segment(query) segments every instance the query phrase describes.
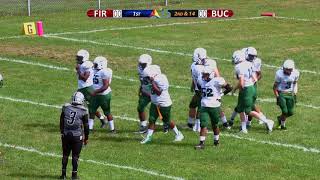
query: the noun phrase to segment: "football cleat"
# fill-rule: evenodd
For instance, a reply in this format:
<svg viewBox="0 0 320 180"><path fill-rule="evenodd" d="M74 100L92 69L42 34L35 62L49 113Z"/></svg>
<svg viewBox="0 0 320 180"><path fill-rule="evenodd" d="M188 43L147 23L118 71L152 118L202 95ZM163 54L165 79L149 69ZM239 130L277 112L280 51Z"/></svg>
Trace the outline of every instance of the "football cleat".
<svg viewBox="0 0 320 180"><path fill-rule="evenodd" d="M231 129L231 128L227 122L225 123L223 123L223 127L229 130Z"/></svg>
<svg viewBox="0 0 320 180"><path fill-rule="evenodd" d="M179 131L179 132L175 137L174 142L179 142L183 140L184 138L183 134Z"/></svg>
<svg viewBox="0 0 320 180"><path fill-rule="evenodd" d="M287 130L286 126L281 126L281 130L287 131L285 130Z"/></svg>
<svg viewBox="0 0 320 180"><path fill-rule="evenodd" d="M194 147L195 150L201 150L205 148L205 147L204 143L201 143L195 146Z"/></svg>
<svg viewBox="0 0 320 180"><path fill-rule="evenodd" d="M281 120L280 116L277 116L278 125L278 129L282 128L281 127Z"/></svg>
<svg viewBox="0 0 320 180"><path fill-rule="evenodd" d="M148 129L148 127L146 126L140 126L139 133L142 134L146 133Z"/></svg>
<svg viewBox="0 0 320 180"><path fill-rule="evenodd" d="M169 125L167 124L163 124L163 131L165 134L169 132Z"/></svg>
<svg viewBox="0 0 320 180"><path fill-rule="evenodd" d="M246 134L248 134L248 131L246 130L240 130L239 133Z"/></svg>
<svg viewBox="0 0 320 180"><path fill-rule="evenodd" d="M214 140L214 146L218 146L219 144L219 140Z"/></svg>
<svg viewBox="0 0 320 180"><path fill-rule="evenodd" d="M192 129L193 128L193 124L191 123L187 123L187 126Z"/></svg>
<svg viewBox="0 0 320 180"><path fill-rule="evenodd" d="M114 130L110 130L110 133L114 134L118 133L116 131L116 129L112 129Z"/></svg>
<svg viewBox="0 0 320 180"><path fill-rule="evenodd" d="M228 123L230 128L233 126L234 122L234 120L230 120Z"/></svg>
<svg viewBox="0 0 320 180"><path fill-rule="evenodd" d="M141 144L149 144L152 140L152 136L147 136L147 137L143 139L140 143Z"/></svg>
<svg viewBox="0 0 320 180"><path fill-rule="evenodd" d="M274 125L274 121L268 119L267 124L266 123L267 127L268 133L271 133Z"/></svg>
<svg viewBox="0 0 320 180"><path fill-rule="evenodd" d="M61 180L66 180L66 176L64 175L62 175L58 178Z"/></svg>
<svg viewBox="0 0 320 180"><path fill-rule="evenodd" d="M100 128L105 128L106 127L106 123L104 119L100 119L101 124Z"/></svg>

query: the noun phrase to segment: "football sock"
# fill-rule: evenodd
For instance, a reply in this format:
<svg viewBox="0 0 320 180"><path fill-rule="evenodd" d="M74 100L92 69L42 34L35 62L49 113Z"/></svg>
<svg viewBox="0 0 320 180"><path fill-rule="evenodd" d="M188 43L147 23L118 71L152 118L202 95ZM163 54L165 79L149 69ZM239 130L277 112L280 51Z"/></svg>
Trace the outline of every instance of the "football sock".
<svg viewBox="0 0 320 180"><path fill-rule="evenodd" d="M213 135L213 139L214 141L218 141L219 139L219 135Z"/></svg>
<svg viewBox="0 0 320 180"><path fill-rule="evenodd" d="M282 121L281 119L281 126L285 127L285 121Z"/></svg>
<svg viewBox="0 0 320 180"><path fill-rule="evenodd" d="M109 126L111 131L115 129L114 127L114 123L113 119L109 121L108 120Z"/></svg>
<svg viewBox="0 0 320 180"><path fill-rule="evenodd" d="M94 120L93 119L89 119L88 122L90 131L91 129L92 131L94 124Z"/></svg>
<svg viewBox="0 0 320 180"><path fill-rule="evenodd" d="M204 144L205 138L206 140L206 136L200 136L200 144Z"/></svg>
<svg viewBox="0 0 320 180"><path fill-rule="evenodd" d="M246 130L246 120L245 122L241 122L241 130Z"/></svg>
<svg viewBox="0 0 320 180"><path fill-rule="evenodd" d="M172 129L177 136L179 133L179 131L177 127L175 125L173 129Z"/></svg>
<svg viewBox="0 0 320 180"><path fill-rule="evenodd" d="M153 134L154 130L152 129L148 129L147 133L147 137L151 137Z"/></svg>
<svg viewBox="0 0 320 180"><path fill-rule="evenodd" d="M221 117L222 123L227 123L227 120L225 115L224 115Z"/></svg>
<svg viewBox="0 0 320 180"><path fill-rule="evenodd" d="M145 127L146 125L147 127L147 121L145 119L144 121L140 121L140 125Z"/></svg>
<svg viewBox="0 0 320 180"><path fill-rule="evenodd" d="M266 117L261 113L260 113L258 117L260 118L258 119L265 123L268 123L268 121Z"/></svg>
<svg viewBox="0 0 320 180"><path fill-rule="evenodd" d="M190 117L188 119L188 123L191 124L195 123L194 122L194 118Z"/></svg>

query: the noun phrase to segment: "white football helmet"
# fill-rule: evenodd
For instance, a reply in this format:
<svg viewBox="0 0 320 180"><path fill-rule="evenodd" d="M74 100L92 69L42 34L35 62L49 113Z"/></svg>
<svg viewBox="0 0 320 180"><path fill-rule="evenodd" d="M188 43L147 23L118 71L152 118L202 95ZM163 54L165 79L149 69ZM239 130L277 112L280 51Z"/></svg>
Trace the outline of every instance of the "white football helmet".
<svg viewBox="0 0 320 180"><path fill-rule="evenodd" d="M147 66L143 71L143 76L146 77L155 77L157 75L161 74L161 70L159 66L157 65L149 65L151 66Z"/></svg>
<svg viewBox="0 0 320 180"><path fill-rule="evenodd" d="M202 48L196 48L194 51L193 58L193 62L196 62L204 64L204 62L201 62L207 58L207 53L206 49Z"/></svg>
<svg viewBox="0 0 320 180"><path fill-rule="evenodd" d="M138 62L141 64L147 64L147 66L152 64L152 57L148 54L142 54L139 58Z"/></svg>
<svg viewBox="0 0 320 180"><path fill-rule="evenodd" d="M245 56L246 60L250 61L251 63L257 56L257 50L253 47L250 47L246 48L246 51Z"/></svg>
<svg viewBox="0 0 320 180"><path fill-rule="evenodd" d="M72 99L71 103L74 104L79 105L83 105L85 99L83 94L80 92L76 92L72 95Z"/></svg>
<svg viewBox="0 0 320 180"><path fill-rule="evenodd" d="M232 58L232 62L234 65L238 64L242 62L246 59L245 56L245 52L242 50L237 50L233 53Z"/></svg>
<svg viewBox="0 0 320 180"><path fill-rule="evenodd" d="M77 55L77 59L78 63L82 63L89 60L89 52L86 50L82 49L78 51L76 57Z"/></svg>
<svg viewBox="0 0 320 180"><path fill-rule="evenodd" d="M286 60L285 60L283 64L283 68L286 69L294 69L295 67L294 61L290 59Z"/></svg>
<svg viewBox="0 0 320 180"><path fill-rule="evenodd" d="M106 58L102 56L99 56L95 58L94 61L94 68L98 70L105 69L107 68L107 60Z"/></svg>
<svg viewBox="0 0 320 180"><path fill-rule="evenodd" d="M213 77L214 79L214 67L212 66L205 66L202 72L202 79L207 81L212 79ZM209 79L205 79L205 76L208 76Z"/></svg>

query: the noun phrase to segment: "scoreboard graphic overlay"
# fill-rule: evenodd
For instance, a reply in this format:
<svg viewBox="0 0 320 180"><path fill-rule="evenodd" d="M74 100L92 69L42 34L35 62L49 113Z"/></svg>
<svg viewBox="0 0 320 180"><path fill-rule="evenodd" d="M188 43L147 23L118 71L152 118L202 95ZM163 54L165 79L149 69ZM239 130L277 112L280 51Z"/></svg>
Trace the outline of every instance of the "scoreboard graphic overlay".
<svg viewBox="0 0 320 180"><path fill-rule="evenodd" d="M157 11L156 9L146 10L115 10L111 9L101 10L94 10L92 9L87 11L87 15L88 17L97 18L229 18L233 16L234 14L232 10L224 9L213 9L193 10L165 10Z"/></svg>

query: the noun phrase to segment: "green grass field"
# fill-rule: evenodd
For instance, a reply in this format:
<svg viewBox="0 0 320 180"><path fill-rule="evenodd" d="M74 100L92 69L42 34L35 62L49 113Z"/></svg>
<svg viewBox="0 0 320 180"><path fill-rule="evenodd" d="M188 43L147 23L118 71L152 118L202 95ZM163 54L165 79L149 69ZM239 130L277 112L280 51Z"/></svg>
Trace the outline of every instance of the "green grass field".
<svg viewBox="0 0 320 180"><path fill-rule="evenodd" d="M319 179L320 153L319 117L320 101L319 91L320 57L320 2L315 0L301 1L281 1L271 0L262 2L253 0L240 2L236 1L195 1L187 0L182 3L170 6L171 9L227 8L233 10L235 14L232 21L221 21L217 19L90 19L86 17L86 12L78 13L71 11L43 14L34 17L14 16L0 17L0 24L5 28L0 28L0 72L5 78L4 85L0 90L0 179L58 179L61 168L61 149L59 129L60 106L69 101L70 97L77 87L76 77L73 71L75 62L74 57L78 49L85 48L90 52L90 60L99 55L106 56L114 75L112 83L112 111L118 133L114 135L108 133L108 129L99 129L100 122L96 120L95 127L96 131L90 135L89 145L82 151L79 172L80 179L263 179ZM188 105L193 93L189 92L191 55L196 46L206 48L209 56L216 57L221 74L228 82L235 83L233 67L229 61L233 51L248 46L255 46L263 62L263 78L259 84L258 92L260 100L258 104L269 118L275 120L281 111L276 105L272 90L275 72L285 59L292 58L301 72L299 83L298 103L293 116L287 122L288 131L274 130L271 135L266 134L265 129L255 121L248 135L238 134L239 116L232 131L221 130L220 147L213 147L212 134L207 137L206 150L196 152L192 147L198 143L199 135L187 129ZM151 145L140 145L141 136L134 133L138 128L136 108L138 98L137 93L139 84L136 69L138 56L148 52L153 58L153 63L161 66L162 72L166 74L171 85L170 92L173 103L172 116L186 137L183 142L173 144L174 132L164 134L160 125ZM42 19L47 37L20 37L22 23ZM225 96L223 100L223 109L229 118L238 98L234 96ZM274 11L279 16L288 18L273 18L269 17L256 19L250 18L259 16L262 11ZM68 177L71 173L71 163L69 160ZM98 32L87 32L98 29L106 29ZM51 65L51 69L40 64ZM52 66L65 69L53 69ZM158 25L180 23L175 25ZM123 27L137 27L121 29Z"/></svg>

